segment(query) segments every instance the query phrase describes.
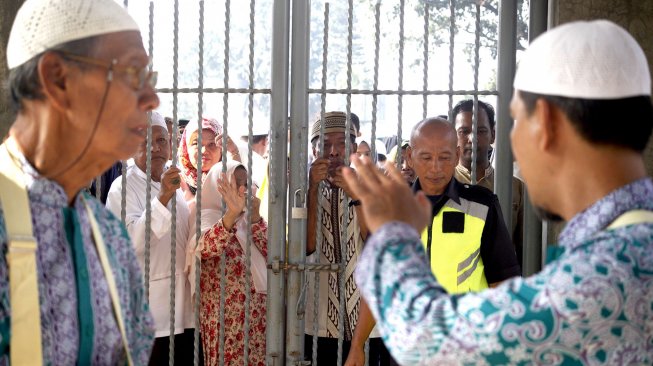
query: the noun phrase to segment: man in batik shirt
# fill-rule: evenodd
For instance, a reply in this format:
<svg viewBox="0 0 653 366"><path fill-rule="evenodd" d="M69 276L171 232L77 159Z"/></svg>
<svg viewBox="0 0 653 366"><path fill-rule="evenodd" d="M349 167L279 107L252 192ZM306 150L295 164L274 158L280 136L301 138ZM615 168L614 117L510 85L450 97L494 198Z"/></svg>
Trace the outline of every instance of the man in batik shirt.
<svg viewBox="0 0 653 366"><path fill-rule="evenodd" d="M8 43L7 58L10 70L9 87L17 116L10 130L8 139L0 148L10 163L0 165L4 176L12 169L27 191L31 220L36 243L36 283L40 313L42 363L49 365L126 365L128 356L127 348L134 364L147 365L154 335L152 320L144 293L142 274L129 238L122 224L101 203L81 191L91 180L118 161L134 154L146 135L148 119L147 112L157 107L159 102L153 87L153 77L137 24L119 4L112 0L27 0L17 14ZM21 298L22 292L10 293L8 255L9 249L6 219L15 212L0 212L0 365L18 364L11 351L13 322L18 318L14 300ZM114 311L121 316L124 327L124 339L121 333Z"/></svg>
<svg viewBox="0 0 653 366"><path fill-rule="evenodd" d="M449 296L431 274L419 237L420 230L429 222L430 205L423 193L411 194L396 169L391 169L391 178L378 174L370 161L361 162L354 158L358 178L346 170L345 177L352 192L360 198L367 223L372 235L361 257L356 274L357 283L380 327L384 340L394 357L403 364L525 365L545 363L564 364L653 365L653 182L647 176L642 154L652 130L651 79L644 52L625 30L608 21L568 23L540 36L523 55L515 80L511 112L516 121L511 136L514 153L521 166L532 202L547 217L567 220L568 224L559 238L560 251L540 273L526 279L516 278L481 293Z"/></svg>
<svg viewBox="0 0 653 366"><path fill-rule="evenodd" d="M343 338L342 362L347 359L354 329L358 321L360 302L360 295L355 283L353 273L367 233L366 227L362 224L360 206L344 182L342 171L344 167L347 142L352 153L357 150L354 127L347 130L347 115L342 112L329 112L324 115L324 148L320 147L321 119L313 123L310 137L314 159L309 170L309 176L307 238L307 249L308 259L316 263L325 264L337 264L344 263L344 272L341 277L337 272L317 272L320 277L318 294L315 294L315 275L311 272L307 277L305 359L312 360L314 321L317 321L318 350L317 355L318 364L333 365L337 363L338 339L342 332ZM389 355L377 333L373 331L370 343L370 359L388 358ZM319 295L318 318L314 319L315 298ZM340 311L344 310L343 326L339 325ZM318 227L318 210L322 211L322 219ZM345 294L341 294L341 280L344 281ZM344 309L340 305L343 299Z"/></svg>

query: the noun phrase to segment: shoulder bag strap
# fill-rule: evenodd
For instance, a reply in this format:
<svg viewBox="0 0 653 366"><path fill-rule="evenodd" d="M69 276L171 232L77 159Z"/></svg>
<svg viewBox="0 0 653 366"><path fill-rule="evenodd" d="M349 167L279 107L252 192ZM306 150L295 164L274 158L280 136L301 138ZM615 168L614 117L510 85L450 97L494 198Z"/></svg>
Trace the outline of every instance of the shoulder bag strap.
<svg viewBox="0 0 653 366"><path fill-rule="evenodd" d="M133 366L133 361L131 355L129 345L126 334L117 288L107 254L106 249L99 227L92 210L86 201L85 205L92 229L97 251L105 276L108 286L113 306L114 313L122 338L129 366Z"/></svg>
<svg viewBox="0 0 653 366"><path fill-rule="evenodd" d="M7 263L9 271L11 320L10 347L10 360L13 365L41 365L43 361L42 356L42 350L38 285L36 259L37 243L33 235L29 202L22 171L11 157L8 150L7 142L0 147L0 197L8 239Z"/></svg>
<svg viewBox="0 0 653 366"><path fill-rule="evenodd" d="M608 230L610 230L625 226L636 224L645 223L653 223L653 211L645 210L632 210L626 212L620 216L608 226Z"/></svg>

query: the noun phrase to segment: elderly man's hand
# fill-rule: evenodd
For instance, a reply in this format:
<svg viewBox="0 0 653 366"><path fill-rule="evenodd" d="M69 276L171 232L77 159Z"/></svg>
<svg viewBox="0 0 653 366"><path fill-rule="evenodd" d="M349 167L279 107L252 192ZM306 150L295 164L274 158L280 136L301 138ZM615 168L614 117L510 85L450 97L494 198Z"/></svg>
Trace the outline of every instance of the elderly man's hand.
<svg viewBox="0 0 653 366"><path fill-rule="evenodd" d="M340 166L342 167L338 167L333 178L332 182L335 186L341 188L352 200L356 200L359 198L352 191L347 184L346 180L344 178L343 174L344 166ZM351 172L355 175L356 173L355 171Z"/></svg>
<svg viewBox="0 0 653 366"><path fill-rule="evenodd" d="M174 166L172 166L163 173L161 177L161 189L158 196L159 201L165 206L167 205L171 198L175 196L175 191L179 188L181 184L180 169Z"/></svg>
<svg viewBox="0 0 653 366"><path fill-rule="evenodd" d="M329 160L324 158L318 158L314 161L313 161L309 169L309 183L311 187L317 187L320 181L327 179L328 173L329 164Z"/></svg>
<svg viewBox="0 0 653 366"><path fill-rule="evenodd" d="M352 162L356 167L356 172L349 168L344 169L344 178L350 190L360 201L369 230L373 233L385 224L394 221L404 222L410 225L420 232L427 226L431 217L431 204L423 192L413 193L406 183L401 174L393 164L386 164L387 176L380 172L369 158L360 158L354 154L350 157Z"/></svg>

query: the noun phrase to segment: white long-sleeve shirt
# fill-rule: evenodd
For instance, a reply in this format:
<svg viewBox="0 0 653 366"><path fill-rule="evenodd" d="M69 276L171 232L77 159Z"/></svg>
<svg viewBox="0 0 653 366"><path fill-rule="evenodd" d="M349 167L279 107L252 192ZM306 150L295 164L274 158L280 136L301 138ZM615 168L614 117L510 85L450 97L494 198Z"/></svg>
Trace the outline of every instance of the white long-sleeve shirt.
<svg viewBox="0 0 653 366"><path fill-rule="evenodd" d="M172 200L165 207L157 198L160 191L160 183L151 181L151 217L149 298L150 306L155 322L156 337L170 336L170 295L171 261L170 253L172 216L171 210ZM180 189L176 191L176 246L175 269L175 334L182 333L185 328L193 328L193 320L188 279L184 272L185 257L189 234L189 210ZM147 182L145 173L135 165L128 168L126 180L126 225L131 238L140 264L144 271L145 265L146 200L146 188ZM122 177L118 177L112 184L108 194L106 205L116 216L120 216L121 206Z"/></svg>

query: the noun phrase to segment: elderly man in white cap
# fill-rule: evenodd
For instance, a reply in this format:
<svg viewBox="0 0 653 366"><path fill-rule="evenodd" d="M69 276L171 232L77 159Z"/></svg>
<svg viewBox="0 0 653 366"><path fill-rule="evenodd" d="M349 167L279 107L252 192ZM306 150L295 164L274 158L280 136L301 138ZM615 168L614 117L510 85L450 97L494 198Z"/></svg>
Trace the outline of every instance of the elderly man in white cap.
<svg viewBox="0 0 653 366"><path fill-rule="evenodd" d="M88 365L147 364L154 335L152 317L144 293L142 273L129 238L120 221L96 200L82 191L88 182L119 160L133 155L145 137L148 123L147 112L157 107L159 102L153 88L156 74L151 71L137 24L122 7L112 0L26 0L17 14L8 40L7 55L10 93L17 115L6 141L0 147L0 199L2 206L0 215L0 364L29 365Z"/></svg>
<svg viewBox="0 0 653 366"><path fill-rule="evenodd" d="M354 158L359 179L347 170L345 176L352 191L359 195L367 222L372 235L365 248L356 273L357 282L375 317L388 347L401 364L527 365L534 364L651 365L653 360L653 182L646 175L642 152L651 133L653 122L650 76L643 50L625 30L608 21L570 23L554 29L535 40L523 56L514 82L515 92L511 105L511 112L516 121L511 137L514 151L534 204L550 218L563 218L569 222L559 239L560 251L541 272L529 278L516 278L480 293L450 296L432 275L418 234L429 220L430 205L423 193L412 194L395 168L390 168L390 177L377 173L370 162Z"/></svg>
<svg viewBox="0 0 653 366"><path fill-rule="evenodd" d="M170 325L170 287L173 274L171 267L171 253L172 199L176 200L175 266L174 270L175 296L174 302L175 314L174 328L175 340L175 364L193 364L194 332L190 289L187 277L184 273L185 258L189 234L189 210L180 187L180 169L174 166L166 170L165 166L171 154L170 139L164 118L157 112L152 112L151 167L151 206L149 227L147 223L146 201L147 177L146 173L147 155L147 142L143 141L134 157L135 164L128 169L126 176L126 195L125 206L127 230L132 240L141 267L144 272L146 258L149 254L149 300L155 323L155 343L150 361L151 365L168 365ZM107 206L118 218L121 213L122 179L118 177L112 184L108 194ZM149 253L146 253L146 230L151 230Z"/></svg>

